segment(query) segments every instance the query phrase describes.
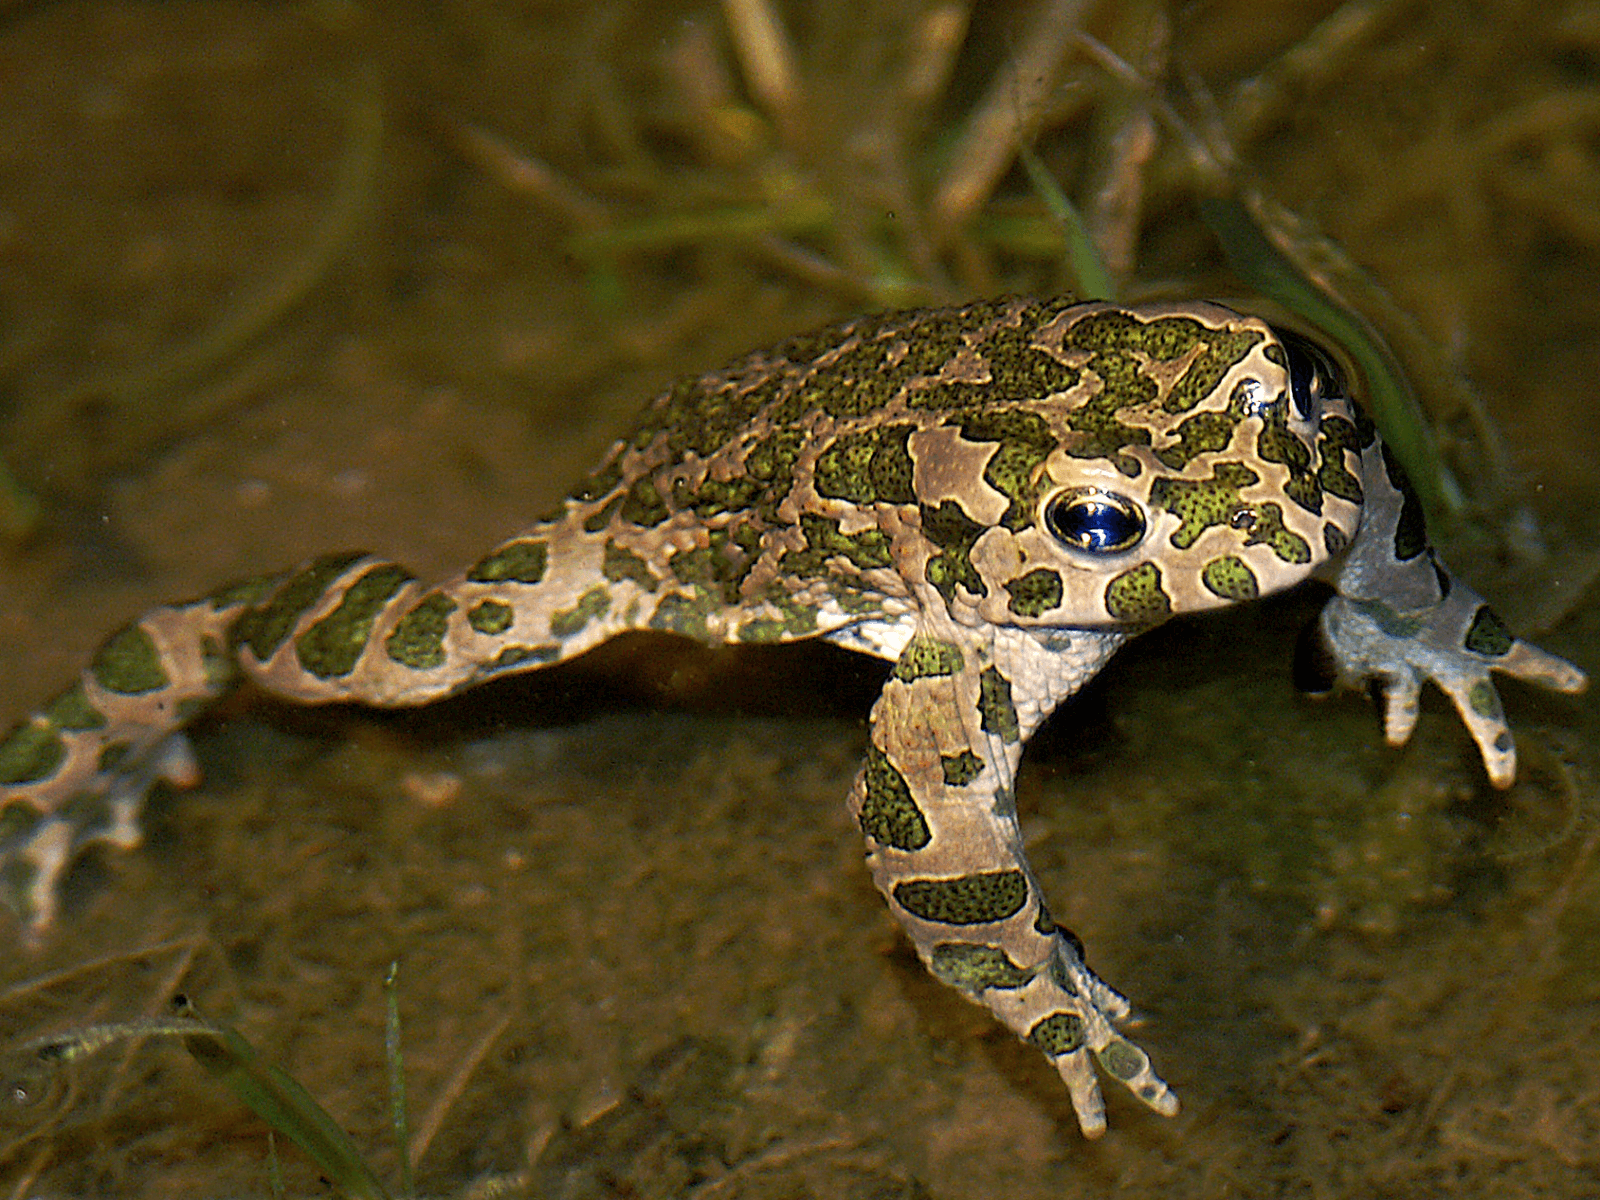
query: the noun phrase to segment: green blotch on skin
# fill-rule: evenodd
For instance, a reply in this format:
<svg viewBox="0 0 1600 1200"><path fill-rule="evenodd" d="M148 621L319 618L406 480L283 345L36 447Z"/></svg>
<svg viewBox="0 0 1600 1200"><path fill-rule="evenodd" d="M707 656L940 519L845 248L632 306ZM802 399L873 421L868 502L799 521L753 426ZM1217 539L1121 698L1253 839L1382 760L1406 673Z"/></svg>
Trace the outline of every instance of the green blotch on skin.
<svg viewBox="0 0 1600 1200"><path fill-rule="evenodd" d="M1145 562L1116 576L1108 582L1105 594L1105 606L1109 615L1122 624L1138 628L1147 628L1165 621L1171 614L1171 602L1162 585L1160 570L1154 563Z"/></svg>
<svg viewBox="0 0 1600 1200"><path fill-rule="evenodd" d="M1262 429L1257 439L1256 452L1263 460L1281 464L1290 476L1281 486L1283 493L1303 510L1319 516L1322 509L1322 490L1318 474L1311 469L1311 452L1302 439L1288 428L1285 407L1279 403L1265 415Z"/></svg>
<svg viewBox="0 0 1600 1200"><path fill-rule="evenodd" d="M43 710L42 715L55 729L76 732L105 727L107 719L88 701L81 684L74 684L55 697Z"/></svg>
<svg viewBox="0 0 1600 1200"><path fill-rule="evenodd" d="M1018 400L1041 399L1069 391L1079 384L1082 374L1033 343L1040 328L1054 318L1065 305L1057 302L1029 303L1014 313L1012 301L985 301L923 320L911 332L914 350L922 355L919 374L935 377L946 363L963 351L976 357L990 373L987 382L930 380L907 393L906 404L916 409L946 410L982 406L998 396Z"/></svg>
<svg viewBox="0 0 1600 1200"><path fill-rule="evenodd" d="M789 595L780 584L775 583L770 587L767 598L768 602L782 613L783 630L787 636L798 637L813 633L817 628L817 613L815 609Z"/></svg>
<svg viewBox="0 0 1600 1200"><path fill-rule="evenodd" d="M1059 928L1054 921L1042 899L1036 910L1033 926L1037 932L1052 937L1058 934L1068 932Z"/></svg>
<svg viewBox="0 0 1600 1200"><path fill-rule="evenodd" d="M1122 1039L1114 1039L1094 1055L1097 1061L1112 1077L1125 1082L1135 1078L1149 1066L1148 1056L1137 1047Z"/></svg>
<svg viewBox="0 0 1600 1200"><path fill-rule="evenodd" d="M426 596L401 618L385 641L386 654L393 661L412 670L427 670L442 666L448 657L442 644L447 631L449 615L457 608L456 602L442 592L434 591Z"/></svg>
<svg viewBox="0 0 1600 1200"><path fill-rule="evenodd" d="M841 421L853 420L880 409L898 383L897 374L888 369L887 356L891 347L890 341L877 339L869 333L863 340L845 344L827 353L828 360L798 382L777 411L777 419L786 424L819 410Z"/></svg>
<svg viewBox="0 0 1600 1200"><path fill-rule="evenodd" d="M671 513L651 479L647 476L641 476L631 485L619 511L623 520L641 527L652 528L664 522Z"/></svg>
<svg viewBox="0 0 1600 1200"><path fill-rule="evenodd" d="M708 534L708 546L679 550L668 559L667 566L677 580L696 589L697 600L713 595L728 607L739 603L743 583L759 555L759 533L748 524L732 529L715 529Z"/></svg>
<svg viewBox="0 0 1600 1200"><path fill-rule="evenodd" d="M953 601L956 587L961 586L974 596L987 596L987 587L971 561L971 549L987 527L971 519L956 501L944 500L937 509L924 505L921 509L921 529L924 536L941 550L940 554L929 558L925 568L925 576L948 602Z"/></svg>
<svg viewBox="0 0 1600 1200"><path fill-rule="evenodd" d="M1209 328L1185 318L1174 318L1152 323L1148 328L1156 334L1155 340L1158 344L1163 335L1170 338L1172 345L1159 354L1152 354L1168 361L1183 356L1195 342L1204 342L1206 347L1174 384L1165 403L1166 410L1172 413L1188 411L1213 393L1227 373L1263 340L1263 334L1254 330L1220 330Z"/></svg>
<svg viewBox="0 0 1600 1200"><path fill-rule="evenodd" d="M1020 734L1017 714L1013 702L1010 681L995 667L991 666L984 669L979 675L980 691L978 704L982 730L997 735L1005 742L1012 743L1017 741Z"/></svg>
<svg viewBox="0 0 1600 1200"><path fill-rule="evenodd" d="M557 644L547 644L536 646L511 646L502 650L488 667L488 673L504 671L525 665L549 663L559 658L561 654L561 647Z"/></svg>
<svg viewBox="0 0 1600 1200"><path fill-rule="evenodd" d="M1138 460L1122 452L1127 446L1151 444L1147 428L1123 424L1117 415L1123 410L1147 408L1156 402L1160 388L1146 371L1141 357L1168 364L1200 350L1172 385L1160 407L1169 414L1187 412L1212 394L1225 376L1263 338L1259 332L1212 329L1190 318L1163 318L1145 322L1122 312L1102 312L1080 319L1068 330L1062 346L1092 352L1084 368L1102 379L1103 390L1068 418L1068 425L1083 436L1081 442L1067 451L1077 457L1104 457L1129 478L1139 475ZM1198 423L1180 426L1180 443L1163 451L1164 459L1180 460L1232 432L1229 423L1197 413Z"/></svg>
<svg viewBox="0 0 1600 1200"><path fill-rule="evenodd" d="M1241 463L1217 463L1210 478L1202 480L1167 478L1157 480L1151 485L1150 502L1153 506L1166 509L1179 518L1180 526L1171 535L1171 544L1178 549L1186 549L1192 546L1208 528L1228 525L1236 512L1245 507L1239 496L1240 489L1258 482L1260 476Z"/></svg>
<svg viewBox="0 0 1600 1200"><path fill-rule="evenodd" d="M880 616L884 610L884 598L880 593L841 577L835 576L825 581L825 586L841 611L852 616Z"/></svg>
<svg viewBox="0 0 1600 1200"><path fill-rule="evenodd" d="M214 610L218 612L241 605L255 605L265 598L282 579L282 574L254 578L229 584L211 593L206 599Z"/></svg>
<svg viewBox="0 0 1600 1200"><path fill-rule="evenodd" d="M738 637L741 642L768 644L783 641L787 630L786 622L778 619L758 616L744 623L738 628Z"/></svg>
<svg viewBox="0 0 1600 1200"><path fill-rule="evenodd" d="M1340 416L1323 417L1320 424L1317 444L1320 463L1318 478L1321 487L1327 493L1358 505L1363 503L1364 495L1359 479L1346 468L1346 451L1353 453L1359 458L1361 443L1360 433L1352 422Z"/></svg>
<svg viewBox="0 0 1600 1200"><path fill-rule="evenodd" d="M1371 619L1385 636L1397 639L1414 639L1424 626L1424 617L1403 614L1379 600L1351 601L1356 608Z"/></svg>
<svg viewBox="0 0 1600 1200"><path fill-rule="evenodd" d="M621 454L614 454L598 468L575 487L569 494L570 499L580 502L592 502L610 494L622 480Z"/></svg>
<svg viewBox="0 0 1600 1200"><path fill-rule="evenodd" d="M98 648L88 669L100 686L111 692L127 695L136 695L156 690L167 685L170 679L161 665L159 652L152 638L135 623L115 633Z"/></svg>
<svg viewBox="0 0 1600 1200"><path fill-rule="evenodd" d="M671 461L681 461L690 451L704 458L728 446L740 432L749 428L782 390L786 378L783 348L772 352L750 356L730 370L682 380L671 387L649 407L629 441L636 450L646 450L661 436ZM810 336L819 347L833 344L842 334L838 326Z"/></svg>
<svg viewBox="0 0 1600 1200"><path fill-rule="evenodd" d="M1018 966L998 947L960 943L940 943L934 946L929 963L930 972L942 982L974 995L988 988L1015 989L1031 981L1035 973Z"/></svg>
<svg viewBox="0 0 1600 1200"><path fill-rule="evenodd" d="M207 687L214 695L219 694L233 684L239 675L238 665L224 643L216 637L208 635L201 639L201 653L202 669Z"/></svg>
<svg viewBox="0 0 1600 1200"><path fill-rule="evenodd" d="M1227 412L1205 411L1194 414L1181 422L1174 431L1178 441L1156 452L1156 458L1171 470L1180 471L1201 454L1221 452L1230 444L1240 418L1231 408Z"/></svg>
<svg viewBox="0 0 1600 1200"><path fill-rule="evenodd" d="M1240 559L1234 556L1223 556L1206 563L1201 572L1202 582L1207 589L1222 599L1233 601L1244 601L1256 598L1259 594L1259 584L1253 571Z"/></svg>
<svg viewBox="0 0 1600 1200"><path fill-rule="evenodd" d="M844 557L859 569L883 568L891 564L888 537L879 529L867 529L855 534L841 534L837 520L812 514L801 514L801 527L807 543L807 550L786 552L780 560L780 567L786 574L804 578L824 574L828 557Z"/></svg>
<svg viewBox="0 0 1600 1200"><path fill-rule="evenodd" d="M702 641L711 641L707 622L708 610L712 605L708 598L676 594L669 594L660 600L648 623L650 628L675 633Z"/></svg>
<svg viewBox="0 0 1600 1200"><path fill-rule="evenodd" d="M209 706L212 698L202 697L190 697L180 700L174 708L174 720L179 725L184 725L204 712Z"/></svg>
<svg viewBox="0 0 1600 1200"><path fill-rule="evenodd" d="M823 450L816 461L813 478L815 490L821 496L846 500L858 504L915 504L916 498L913 488L913 464L906 442L914 427L908 425L895 425L840 436Z"/></svg>
<svg viewBox="0 0 1600 1200"><path fill-rule="evenodd" d="M918 850L929 844L932 836L923 814L916 804L904 776L876 746L869 746L864 771L864 795L858 818L863 833L880 844L907 851Z"/></svg>
<svg viewBox="0 0 1600 1200"><path fill-rule="evenodd" d="M962 334L974 326L974 309L962 310L930 310L859 319L833 329L827 342L813 337L796 343L809 352L795 363L811 362L813 369L798 376L792 390L772 412L774 424L792 424L819 410L839 420L852 420L880 411L912 381L936 373L962 346ZM911 391L907 404L920 407L925 390Z"/></svg>
<svg viewBox="0 0 1600 1200"><path fill-rule="evenodd" d="M1358 437L1358 446L1360 450L1364 451L1378 441L1378 433L1376 423L1362 411L1358 409L1353 415L1353 421Z"/></svg>
<svg viewBox="0 0 1600 1200"><path fill-rule="evenodd" d="M906 684L920 678L952 675L962 670L964 659L960 647L934 638L919 636L909 641L896 662L893 673L894 678Z"/></svg>
<svg viewBox="0 0 1600 1200"><path fill-rule="evenodd" d="M351 584L335 608L304 631L295 641L297 659L306 670L319 679L339 678L351 672L368 644L376 617L397 592L415 577L398 565L386 564L370 569Z"/></svg>
<svg viewBox="0 0 1600 1200"><path fill-rule="evenodd" d="M973 925L1005 920L1022 910L1027 898L1027 884L1021 870L1008 870L944 879L912 879L895 884L892 890L894 900L909 913L924 920L951 925Z"/></svg>
<svg viewBox="0 0 1600 1200"><path fill-rule="evenodd" d="M1270 502L1257 506L1254 510L1254 522L1245 538L1245 545L1266 544L1281 561L1292 564L1307 565L1311 562L1310 545L1306 540L1286 527L1283 521L1282 510L1278 504Z"/></svg>
<svg viewBox="0 0 1600 1200"><path fill-rule="evenodd" d="M668 568L679 582L709 587L717 585L717 567L713 553L708 547L697 547L677 551L668 558Z"/></svg>
<svg viewBox="0 0 1600 1200"><path fill-rule="evenodd" d="M760 497L753 506L769 520L774 520L776 505L792 490L794 466L808 439L803 432L795 430L780 430L754 443L747 452L743 464L745 473L762 484Z"/></svg>
<svg viewBox="0 0 1600 1200"><path fill-rule="evenodd" d="M802 517L802 525L809 544L817 546L830 554L840 554L861 570L888 567L892 562L888 538L881 530L869 529L853 534L839 533L838 522L819 520Z"/></svg>
<svg viewBox="0 0 1600 1200"><path fill-rule="evenodd" d="M32 783L47 778L58 769L66 755L65 746L57 731L49 725L28 723L16 727L0 746L0 786Z"/></svg>
<svg viewBox="0 0 1600 1200"><path fill-rule="evenodd" d="M497 636L503 634L514 625L514 611L511 606L491 599L485 599L469 610L467 618L469 626L478 633L488 636Z"/></svg>
<svg viewBox="0 0 1600 1200"><path fill-rule="evenodd" d="M1487 680L1480 680L1470 685L1467 691L1467 699L1470 707L1477 716L1488 718L1498 717L1502 712L1497 694L1491 682Z"/></svg>
<svg viewBox="0 0 1600 1200"><path fill-rule="evenodd" d="M546 542L533 540L521 540L511 542L497 549L481 560L465 576L469 581L483 583L509 582L535 584L542 580L547 569L548 551Z"/></svg>
<svg viewBox="0 0 1600 1200"><path fill-rule="evenodd" d="M839 343L774 414L777 421L793 422L818 409L840 420L859 418L881 410L911 385L925 385L963 346L963 336L987 318L988 304L957 310L928 310L871 317L850 323ZM940 386L911 386L904 402L912 408L936 405Z"/></svg>
<svg viewBox="0 0 1600 1200"><path fill-rule="evenodd" d="M582 594L572 608L556 612L549 619L549 630L552 636L564 639L577 635L591 620L608 612L611 602L610 591L604 587L594 587Z"/></svg>
<svg viewBox="0 0 1600 1200"><path fill-rule="evenodd" d="M717 576L722 585L723 597L729 605L736 604L740 598L745 581L760 557L762 546L761 531L753 522L742 522L729 527L712 531L710 538L711 549L718 557Z"/></svg>
<svg viewBox="0 0 1600 1200"><path fill-rule="evenodd" d="M679 551L669 558L668 567L679 580L718 597L724 605L732 606L739 604L743 584L760 554L760 534L752 525L743 524L730 528L713 529L708 535L708 546Z"/></svg>
<svg viewBox="0 0 1600 1200"><path fill-rule="evenodd" d="M26 803L13 803L0 810L0 845L15 844L27 838L43 819L43 815ZM13 856L0 870L0 897L16 912L25 918L29 910L26 904L20 903L27 895L26 883L31 881L32 872L27 870L27 861L19 856ZM15 890L11 890L12 884L18 884ZM27 878L20 878L25 872Z"/></svg>
<svg viewBox="0 0 1600 1200"><path fill-rule="evenodd" d="M626 497L618 495L609 501L599 509L582 520L582 528L587 532L593 533L601 531L609 525L614 514L619 511Z"/></svg>
<svg viewBox="0 0 1600 1200"><path fill-rule="evenodd" d="M738 628L739 641L751 643L773 643L809 635L817 629L817 614L814 609L794 599L778 581L769 586L764 599L782 615L776 617L762 616L746 621Z"/></svg>
<svg viewBox="0 0 1600 1200"><path fill-rule="evenodd" d="M1464 638L1464 646L1474 653L1495 657L1508 653L1515 641L1515 636L1501 618L1487 605L1480 605Z"/></svg>
<svg viewBox="0 0 1600 1200"><path fill-rule="evenodd" d="M1062 578L1057 571L1047 568L1038 568L1004 585L1009 595L1008 608L1015 614L1026 617L1038 617L1060 606L1064 590Z"/></svg>
<svg viewBox="0 0 1600 1200"><path fill-rule="evenodd" d="M97 769L101 772L108 772L115 771L120 764L125 760L132 749L131 744L125 741L117 741L104 744L97 758Z"/></svg>
<svg viewBox="0 0 1600 1200"><path fill-rule="evenodd" d="M964 750L955 755L941 756L941 765L944 782L947 786L964 787L970 783L982 773L984 762L970 750Z"/></svg>
<svg viewBox="0 0 1600 1200"><path fill-rule="evenodd" d="M1084 369L1101 379L1102 389L1066 418L1068 426L1080 437L1066 447L1067 453L1080 458L1108 458L1121 473L1133 478L1140 472L1138 461L1122 452L1130 445L1149 446L1152 437L1148 429L1123 423L1118 417L1121 410L1146 408L1156 400L1159 390L1155 381L1144 373L1141 362L1132 351L1136 348L1148 352L1144 325L1125 313L1109 312L1090 315L1074 323L1064 336L1063 349L1091 351Z"/></svg>
<svg viewBox="0 0 1600 1200"><path fill-rule="evenodd" d="M1137 478L1143 468L1137 458L1124 452L1129 446L1148 446L1152 440L1149 429L1123 424L1115 415L1123 405L1116 392L1107 391L1098 394L1066 418L1066 424L1079 436L1064 446L1066 453L1080 459L1106 459L1127 478Z"/></svg>
<svg viewBox="0 0 1600 1200"><path fill-rule="evenodd" d="M1047 422L1037 414L1019 409L990 409L953 418L948 424L959 425L961 436L967 441L999 443L985 467L983 479L1011 502L998 524L1014 533L1032 526L1040 492L1049 481L1040 467L1059 444Z"/></svg>
<svg viewBox="0 0 1600 1200"><path fill-rule="evenodd" d="M999 396L1022 400L1040 400L1072 390L1082 381L1080 369L1063 363L1033 342L1038 330L1057 316L1066 305L1053 301L1028 305L1020 314L1016 326L1000 326L979 342L976 348L992 374L991 390ZM1004 311L1002 301L983 312L984 320L991 320Z"/></svg>
<svg viewBox="0 0 1600 1200"><path fill-rule="evenodd" d="M1037 1022L1027 1035L1026 1039L1050 1057L1057 1057L1079 1050L1085 1043L1085 1030L1082 1018L1074 1013L1055 1013Z"/></svg>
<svg viewBox="0 0 1600 1200"><path fill-rule="evenodd" d="M603 552L602 574L608 581L617 582L625 579L630 580L647 592L654 592L660 584L645 559L613 541L608 540Z"/></svg>
<svg viewBox="0 0 1600 1200"><path fill-rule="evenodd" d="M234 644L248 647L258 661L265 662L278 650L302 615L320 599L333 582L364 555L358 552L320 558L287 580L268 601L243 613L233 625L231 637Z"/></svg>
<svg viewBox="0 0 1600 1200"><path fill-rule="evenodd" d="M739 477L723 480L708 477L693 485L681 478L673 481L673 503L677 508L690 510L703 519L729 512L742 512L750 510L765 490L760 482L748 477Z"/></svg>
<svg viewBox="0 0 1600 1200"><path fill-rule="evenodd" d="M1424 552L1428 546L1425 516L1421 501L1400 464L1386 444L1379 447L1389 480L1402 497L1402 507L1396 523L1393 542L1395 557L1402 562L1409 561Z"/></svg>
<svg viewBox="0 0 1600 1200"><path fill-rule="evenodd" d="M1067 451L1077 457L1117 457L1122 448L1130 444L1148 445L1151 439L1149 430L1123 424L1116 416L1122 408L1143 408L1155 400L1159 389L1153 380L1141 372L1139 361L1118 344L1115 327L1134 323L1122 314L1100 314L1076 322L1064 338L1063 349L1092 351L1084 367L1101 381L1101 389L1068 418L1068 425L1083 437L1081 443ZM1128 473L1126 465L1117 462L1118 468Z"/></svg>

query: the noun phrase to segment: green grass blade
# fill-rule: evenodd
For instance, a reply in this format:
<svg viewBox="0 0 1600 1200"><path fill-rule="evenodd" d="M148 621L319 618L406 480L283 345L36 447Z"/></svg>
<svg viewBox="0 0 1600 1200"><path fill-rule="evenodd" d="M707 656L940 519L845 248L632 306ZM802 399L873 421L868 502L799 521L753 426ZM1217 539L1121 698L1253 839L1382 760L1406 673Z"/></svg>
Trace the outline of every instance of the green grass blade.
<svg viewBox="0 0 1600 1200"><path fill-rule="evenodd" d="M1219 239L1235 272L1250 286L1299 315L1339 341L1363 374L1368 404L1386 442L1406 470L1431 517L1460 512L1465 502L1460 487L1443 461L1435 436L1405 375L1390 350L1363 319L1318 288L1271 241L1242 201L1231 196L1202 198L1203 219Z"/></svg>
<svg viewBox="0 0 1600 1200"><path fill-rule="evenodd" d="M128 1040L151 1037L178 1037L192 1056L274 1130L294 1141L318 1166L334 1188L354 1200L392 1200L366 1164L349 1136L300 1084L278 1068L263 1063L251 1044L232 1027L215 1025L198 1017L187 1001L179 999L176 1016L90 1026L25 1043L18 1050L43 1065L65 1064ZM274 1193L282 1189L274 1150L269 1168Z"/></svg>
<svg viewBox="0 0 1600 1200"><path fill-rule="evenodd" d="M410 1134L402 1052L401 1024L398 1003L398 961L391 963L384 981L386 1007L385 1052L388 1074L391 1121L400 1159L402 1196L408 1200L415 1195L413 1173L410 1155Z"/></svg>
<svg viewBox="0 0 1600 1200"><path fill-rule="evenodd" d="M252 1046L237 1031L225 1026L216 1026L197 1018L184 1023L183 1041L190 1054L210 1073L228 1087L270 1127L293 1141L316 1163L336 1190L354 1200L389 1200L389 1195L368 1167L348 1135L299 1083L282 1071L262 1062Z"/></svg>
<svg viewBox="0 0 1600 1200"><path fill-rule="evenodd" d="M1059 226L1065 240L1068 265L1075 282L1077 294L1085 300L1110 300L1115 298L1115 286L1081 215L1054 178L1028 145L1023 144L1018 146L1018 156L1034 188Z"/></svg>

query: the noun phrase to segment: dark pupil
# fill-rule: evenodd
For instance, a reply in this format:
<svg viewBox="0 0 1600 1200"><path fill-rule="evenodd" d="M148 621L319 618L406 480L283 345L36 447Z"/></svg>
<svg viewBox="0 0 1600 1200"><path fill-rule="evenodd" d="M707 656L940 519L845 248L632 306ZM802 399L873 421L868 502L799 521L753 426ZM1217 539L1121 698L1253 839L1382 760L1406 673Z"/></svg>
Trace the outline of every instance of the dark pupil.
<svg viewBox="0 0 1600 1200"><path fill-rule="evenodd" d="M1317 367L1315 362L1296 339L1286 340L1284 348L1287 356L1291 398L1295 411L1302 420L1308 419L1313 411L1313 400L1312 391L1316 378Z"/></svg>
<svg viewBox="0 0 1600 1200"><path fill-rule="evenodd" d="M1300 420L1309 420L1315 416L1321 397L1341 394L1343 384L1338 371L1329 357L1319 346L1300 335L1287 330L1276 330L1286 356L1291 401Z"/></svg>
<svg viewBox="0 0 1600 1200"><path fill-rule="evenodd" d="M1142 524L1135 514L1102 500L1080 499L1070 503L1051 506L1048 523L1053 534L1063 541L1082 549L1098 552L1122 550L1134 542L1142 535Z"/></svg>

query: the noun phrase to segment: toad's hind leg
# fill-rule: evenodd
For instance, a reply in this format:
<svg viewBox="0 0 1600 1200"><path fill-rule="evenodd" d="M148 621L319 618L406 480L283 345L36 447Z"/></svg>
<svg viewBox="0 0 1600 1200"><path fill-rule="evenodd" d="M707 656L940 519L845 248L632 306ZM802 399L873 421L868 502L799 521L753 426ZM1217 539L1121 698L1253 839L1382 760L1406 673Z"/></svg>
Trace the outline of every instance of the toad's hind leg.
<svg viewBox="0 0 1600 1200"><path fill-rule="evenodd" d="M500 674L531 670L575 656L647 616L654 598L635 578L610 579L604 571L601 541L570 536L565 527L541 527L499 546L457 578L429 588L397 564L357 554L325 558L308 564L235 622L231 631L240 667L269 691L306 703L346 701L386 707L421 705Z"/></svg>
<svg viewBox="0 0 1600 1200"><path fill-rule="evenodd" d="M228 625L248 605L247 589L194 602L155 609L113 634L99 647L78 680L13 728L0 743L0 900L20 917L26 934L36 937L54 916L58 878L81 848L99 842L126 849L139 841L138 815L148 788L161 779L184 787L198 781L198 772L180 726L232 688L236 675L227 643Z"/></svg>
<svg viewBox="0 0 1600 1200"><path fill-rule="evenodd" d="M873 877L931 973L986 1007L1005 1025L1048 1055L1068 1087L1081 1129L1091 1137L1103 1131L1106 1121L1094 1061L1164 1116L1177 1112L1177 1098L1155 1074L1146 1055L1113 1028L1130 1013L1127 1002L1086 967L1078 941L1052 921L1023 851L1013 800L1014 773L1023 741L1051 708L1097 670L1122 639L1118 634L1072 634L1070 642L1050 647L1026 633L1004 630L992 644L943 628L921 632L907 644L874 710L869 755L852 791L852 806L867 840Z"/></svg>
<svg viewBox="0 0 1600 1200"><path fill-rule="evenodd" d="M126 849L139 841L138 815L147 790L160 779L188 787L199 777L181 728L248 676L267 690L300 703L349 701L384 706L418 705L496 674L532 669L579 653L622 627L648 616L654 606L640 603L654 577L642 568L617 581L606 575L604 542L571 535L564 526L547 525L503 544L454 581L429 589L398 565L358 553L321 558L289 573L228 587L202 600L153 609L106 640L76 682L0 739L0 900L20 916L25 932L36 939L54 917L58 880L79 850L98 842Z"/></svg>

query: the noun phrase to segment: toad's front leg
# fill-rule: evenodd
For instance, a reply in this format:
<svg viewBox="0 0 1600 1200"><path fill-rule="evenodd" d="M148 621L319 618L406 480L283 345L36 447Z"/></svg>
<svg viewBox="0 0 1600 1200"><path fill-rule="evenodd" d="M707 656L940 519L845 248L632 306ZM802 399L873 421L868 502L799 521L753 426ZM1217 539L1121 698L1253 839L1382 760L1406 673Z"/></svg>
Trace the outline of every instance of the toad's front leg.
<svg viewBox="0 0 1600 1200"><path fill-rule="evenodd" d="M851 806L866 837L873 878L932 974L991 1010L1000 1021L1049 1056L1067 1086L1083 1133L1095 1137L1105 1129L1104 1106L1091 1058L1163 1116L1178 1112L1178 1098L1153 1071L1145 1053L1113 1028L1130 1013L1127 1001L1086 967L1078 940L1053 922L1024 854L1014 806L1014 774L1024 740L1053 708L1098 669L1123 638L1116 633L1035 634L1001 630L980 636L947 628L925 628L907 644L872 714L871 746L852 790Z"/></svg>
<svg viewBox="0 0 1600 1200"><path fill-rule="evenodd" d="M1480 752L1487 776L1496 788L1508 788L1515 779L1516 760L1513 736L1490 672L1495 672L1555 691L1576 695L1587 687L1587 677L1578 667L1514 635L1477 592L1455 579L1429 543L1421 503L1394 456L1370 433L1362 454L1362 485L1366 499L1358 536L1331 576L1338 594L1329 599L1318 624L1327 661L1310 663L1301 683L1314 692L1335 681L1357 689L1374 682L1383 707L1386 740L1392 745L1405 744L1417 723L1422 685L1431 679L1451 701Z"/></svg>

